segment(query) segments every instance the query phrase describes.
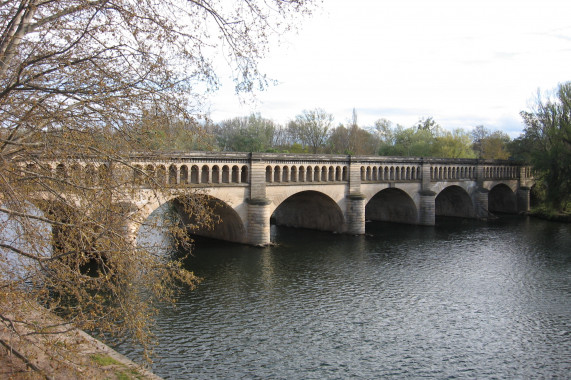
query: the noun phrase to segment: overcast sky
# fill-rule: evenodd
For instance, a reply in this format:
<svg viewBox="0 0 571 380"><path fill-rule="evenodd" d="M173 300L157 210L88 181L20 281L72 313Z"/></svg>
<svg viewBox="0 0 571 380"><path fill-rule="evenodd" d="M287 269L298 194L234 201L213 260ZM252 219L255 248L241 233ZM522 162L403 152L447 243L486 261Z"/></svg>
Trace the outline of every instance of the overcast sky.
<svg viewBox="0 0 571 380"><path fill-rule="evenodd" d="M519 112L527 108L538 90L552 90L559 83L571 80L571 0L324 0L322 9L305 22L298 34L288 36L282 44L273 47L271 52L261 64L263 71L280 83L257 95L256 104L241 105L233 92L232 82L228 82L210 101L211 117L216 121L257 112L280 123L286 123L304 110L319 107L334 115L336 124L348 122L355 107L360 127L372 126L377 119L384 118L409 128L421 117L432 117L446 129L469 128L479 125L504 131L516 138L523 128Z"/></svg>

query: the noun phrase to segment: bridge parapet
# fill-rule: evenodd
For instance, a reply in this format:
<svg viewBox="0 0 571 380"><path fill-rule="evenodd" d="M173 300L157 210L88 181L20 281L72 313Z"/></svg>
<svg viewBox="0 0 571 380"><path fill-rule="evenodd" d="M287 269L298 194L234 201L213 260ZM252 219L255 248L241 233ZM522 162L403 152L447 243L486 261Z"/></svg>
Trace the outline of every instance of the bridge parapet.
<svg viewBox="0 0 571 380"><path fill-rule="evenodd" d="M430 181L456 180L533 179L531 169L518 163L507 161L486 161L474 159L443 159L431 158L363 156L254 153L200 152L151 154L135 153L129 156L133 184L144 185L143 177L152 178L165 185L250 184L250 177L252 160L264 165L264 180L267 184L295 182L346 182L350 180L350 167L359 167L360 182L417 181L421 181L423 177L423 166L430 165ZM87 157L80 158L50 159L41 162L45 167L50 168L55 174L65 176L80 171L85 177L93 176L102 171L113 170L113 166L110 162ZM31 168L37 165L32 163L27 166Z"/></svg>

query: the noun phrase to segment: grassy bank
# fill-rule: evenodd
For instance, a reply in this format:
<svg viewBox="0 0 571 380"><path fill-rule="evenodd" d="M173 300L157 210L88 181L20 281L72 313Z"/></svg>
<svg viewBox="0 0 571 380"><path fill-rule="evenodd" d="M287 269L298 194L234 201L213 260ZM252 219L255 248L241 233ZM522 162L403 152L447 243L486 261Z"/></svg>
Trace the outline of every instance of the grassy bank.
<svg viewBox="0 0 571 380"><path fill-rule="evenodd" d="M539 218L547 220L559 222L570 223L571 221L571 212L566 211L564 212L558 211L545 206L541 206L535 207L529 212L529 215Z"/></svg>

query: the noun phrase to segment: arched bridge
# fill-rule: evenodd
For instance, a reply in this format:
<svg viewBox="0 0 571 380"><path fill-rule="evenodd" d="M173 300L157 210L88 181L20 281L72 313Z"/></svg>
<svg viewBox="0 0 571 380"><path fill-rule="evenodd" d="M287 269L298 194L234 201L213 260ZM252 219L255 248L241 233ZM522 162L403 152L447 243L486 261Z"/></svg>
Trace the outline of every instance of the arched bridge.
<svg viewBox="0 0 571 380"><path fill-rule="evenodd" d="M353 234L364 234L366 219L425 225L434 225L436 215L472 218L487 218L491 212L515 213L529 210L530 187L534 184L529 168L510 161L487 161L471 159L451 159L363 156L191 152L159 155L131 155L133 196L127 200L138 213L139 220L143 220L164 203L172 200L166 196L159 197L144 183L150 178L164 184L188 189L189 194L202 191L218 201L215 209L222 221L213 230L202 233L220 239L255 245L270 244L270 221L283 225ZM81 162L64 161L52 163L53 169L62 173L79 170L96 173L106 166L104 162ZM137 226L130 229L136 235Z"/></svg>

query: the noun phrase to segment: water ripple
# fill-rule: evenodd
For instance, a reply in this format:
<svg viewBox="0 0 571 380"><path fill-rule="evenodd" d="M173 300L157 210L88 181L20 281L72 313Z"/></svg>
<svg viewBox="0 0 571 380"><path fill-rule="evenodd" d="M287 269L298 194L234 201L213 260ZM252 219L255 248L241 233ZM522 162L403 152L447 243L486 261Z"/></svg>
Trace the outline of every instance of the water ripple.
<svg viewBox="0 0 571 380"><path fill-rule="evenodd" d="M201 245L188 265L206 280L195 291L181 295L177 309L163 309L157 321L157 335L161 339L154 371L165 378L276 379L401 378L405 377L456 378L567 378L571 372L571 234L569 226L523 219L509 219L489 224L477 222L445 223L433 228L372 223L366 225L372 237L354 237L288 229L275 229L276 237L282 245L265 250L221 244ZM122 347L127 355L136 351Z"/></svg>

